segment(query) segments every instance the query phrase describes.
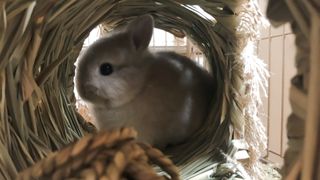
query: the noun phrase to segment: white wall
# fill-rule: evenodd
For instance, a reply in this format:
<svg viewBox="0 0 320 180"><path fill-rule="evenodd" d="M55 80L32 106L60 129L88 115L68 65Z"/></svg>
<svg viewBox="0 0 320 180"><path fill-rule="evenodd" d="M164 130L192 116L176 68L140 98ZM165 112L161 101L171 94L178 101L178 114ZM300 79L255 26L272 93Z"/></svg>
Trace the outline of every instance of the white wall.
<svg viewBox="0 0 320 180"><path fill-rule="evenodd" d="M287 119L291 111L291 108L289 102L289 90L290 80L296 72L294 65L295 47L294 42L295 38L291 31L290 24L276 28L269 27L262 30L261 38L258 43L258 56L267 63L271 74L269 81L268 98L263 98L263 107L261 111L261 117L263 118L263 122L267 129L268 147L266 154L266 159L270 160L270 161L282 164L284 153L287 147L286 126ZM261 1L260 4L262 11L265 11L266 1Z"/></svg>

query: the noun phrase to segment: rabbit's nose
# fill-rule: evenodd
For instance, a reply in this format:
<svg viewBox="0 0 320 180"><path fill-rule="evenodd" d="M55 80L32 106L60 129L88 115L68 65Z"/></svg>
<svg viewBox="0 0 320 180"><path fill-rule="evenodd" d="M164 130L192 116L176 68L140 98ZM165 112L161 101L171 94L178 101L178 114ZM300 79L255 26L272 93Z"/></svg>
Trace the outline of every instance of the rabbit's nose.
<svg viewBox="0 0 320 180"><path fill-rule="evenodd" d="M98 88L90 84L87 84L83 87L85 92L87 95L93 94L97 94L96 93L98 90Z"/></svg>

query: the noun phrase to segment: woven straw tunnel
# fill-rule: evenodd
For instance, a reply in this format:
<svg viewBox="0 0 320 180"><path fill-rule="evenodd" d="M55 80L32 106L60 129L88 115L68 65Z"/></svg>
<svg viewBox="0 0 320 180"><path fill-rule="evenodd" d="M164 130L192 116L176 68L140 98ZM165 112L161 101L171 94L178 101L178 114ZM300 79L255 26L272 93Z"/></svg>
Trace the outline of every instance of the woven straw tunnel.
<svg viewBox="0 0 320 180"><path fill-rule="evenodd" d="M155 26L179 36L187 36L195 42L204 53L209 62L216 86L218 91L214 95L211 111L203 127L190 138L187 143L168 149L165 153L169 155L178 167L183 178L190 177L199 172L211 168L212 164L225 160L221 153L229 154L231 150L231 136L234 134L248 143L251 157L248 167L253 173L257 173L259 169L255 169L260 153L265 147L265 139L262 126L257 115L257 104L259 104L259 83L263 82L265 74L264 67L247 45L257 37L260 16L254 0L246 1L237 1L159 0L155 1L147 0L102 0L62 1L23 0L19 1L1 1L0 28L0 84L1 88L0 103L0 177L10 179L16 177L17 173L36 163L50 154L49 158L61 156L52 155L51 151L58 151L70 143L79 139L87 133L88 125L76 112L73 91L74 64L79 54L85 39L93 28L102 23L112 28L126 23L138 16L148 13L155 18ZM198 5L215 20L202 16L190 5ZM50 159L37 164L37 168L41 168L41 163L50 162ZM70 146L61 152L69 152ZM132 142L133 137L129 136L128 142ZM76 158L85 158L85 154L81 155ZM38 175L48 171L40 171ZM107 154L104 158L110 158ZM138 168L143 166L131 166Z"/></svg>
<svg viewBox="0 0 320 180"><path fill-rule="evenodd" d="M295 63L297 71L295 76L291 79L290 96L290 103L292 110L287 122L287 131L288 145L284 157L284 163L282 169L282 176L287 179L301 179L305 180L312 179L320 179L320 158L319 154L320 148L320 112L319 114L320 98L319 94L320 88L320 56L319 52L320 44L320 2L315 0L301 1L294 0L290 1L284 1L270 0L268 5L267 14L272 23L276 26L289 22L291 25L292 30L295 35L295 43L297 50L295 58Z"/></svg>

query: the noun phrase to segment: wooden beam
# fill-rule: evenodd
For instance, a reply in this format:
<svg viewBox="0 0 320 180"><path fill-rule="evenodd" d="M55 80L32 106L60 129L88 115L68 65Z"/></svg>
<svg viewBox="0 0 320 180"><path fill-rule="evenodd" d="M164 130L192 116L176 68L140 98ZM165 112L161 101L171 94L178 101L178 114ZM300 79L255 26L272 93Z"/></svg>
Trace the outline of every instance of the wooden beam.
<svg viewBox="0 0 320 180"><path fill-rule="evenodd" d="M291 169L289 174L283 179L288 180L294 180L298 179L299 174L301 173L302 165L302 161L301 154L300 156L295 163Z"/></svg>
<svg viewBox="0 0 320 180"><path fill-rule="evenodd" d="M307 114L304 145L303 158L302 176L302 180L308 180L313 179L318 176L319 172L317 172L318 167L319 163L319 149L318 145L320 130L320 19L317 13L312 13L311 15L310 48L310 76L308 98Z"/></svg>

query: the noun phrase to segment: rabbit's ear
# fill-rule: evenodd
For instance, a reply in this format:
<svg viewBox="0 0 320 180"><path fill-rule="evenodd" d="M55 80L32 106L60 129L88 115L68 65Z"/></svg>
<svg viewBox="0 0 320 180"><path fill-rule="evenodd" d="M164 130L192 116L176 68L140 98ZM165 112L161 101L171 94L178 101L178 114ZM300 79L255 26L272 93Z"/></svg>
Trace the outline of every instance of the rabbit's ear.
<svg viewBox="0 0 320 180"><path fill-rule="evenodd" d="M147 48L151 39L153 33L153 29L154 25L153 18L151 15L144 15L139 17L130 23L127 30L129 33L130 37L132 40L136 50L143 50Z"/></svg>

